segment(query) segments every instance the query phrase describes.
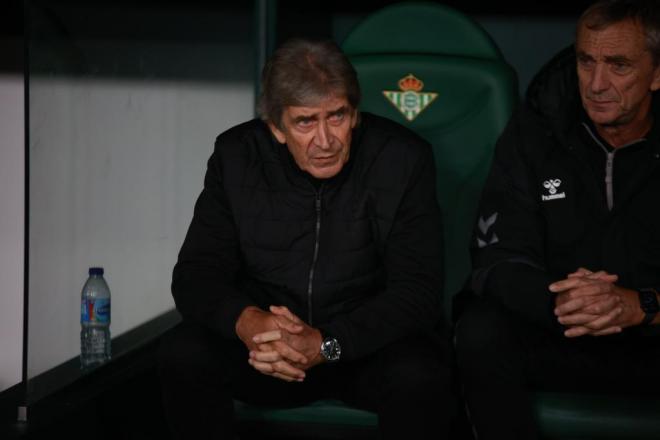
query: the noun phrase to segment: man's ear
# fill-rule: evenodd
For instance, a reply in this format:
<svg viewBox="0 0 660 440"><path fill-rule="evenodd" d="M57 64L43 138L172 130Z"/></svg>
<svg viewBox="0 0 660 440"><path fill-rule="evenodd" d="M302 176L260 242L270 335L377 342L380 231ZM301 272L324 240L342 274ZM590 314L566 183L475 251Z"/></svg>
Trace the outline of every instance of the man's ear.
<svg viewBox="0 0 660 440"><path fill-rule="evenodd" d="M282 144L286 144L286 137L285 133L276 126L273 122L269 121L267 122L268 126L271 132L278 142Z"/></svg>
<svg viewBox="0 0 660 440"><path fill-rule="evenodd" d="M660 63L659 65L655 67L653 74L653 80L650 86L650 90L654 92L660 89Z"/></svg>
<svg viewBox="0 0 660 440"><path fill-rule="evenodd" d="M353 109L352 111L351 120L351 129L354 129L357 125L359 121L360 117L359 111L357 109Z"/></svg>

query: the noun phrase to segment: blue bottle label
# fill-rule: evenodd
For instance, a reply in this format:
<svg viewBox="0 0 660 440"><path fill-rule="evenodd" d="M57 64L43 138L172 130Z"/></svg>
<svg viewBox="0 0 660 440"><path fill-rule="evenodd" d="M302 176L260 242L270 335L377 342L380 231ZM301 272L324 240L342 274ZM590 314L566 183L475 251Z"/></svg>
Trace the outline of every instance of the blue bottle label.
<svg viewBox="0 0 660 440"><path fill-rule="evenodd" d="M82 299L81 308L81 321L84 323L98 323L105 324L110 322L110 300L106 298L102 299L98 298L94 299L92 298Z"/></svg>

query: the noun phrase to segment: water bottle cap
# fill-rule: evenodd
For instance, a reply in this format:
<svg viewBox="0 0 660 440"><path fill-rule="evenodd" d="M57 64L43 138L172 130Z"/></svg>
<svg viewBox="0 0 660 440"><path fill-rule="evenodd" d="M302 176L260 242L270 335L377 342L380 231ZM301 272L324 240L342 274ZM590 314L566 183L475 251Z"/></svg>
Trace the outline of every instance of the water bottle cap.
<svg viewBox="0 0 660 440"><path fill-rule="evenodd" d="M104 275L104 269L101 267L90 267L89 270L89 275Z"/></svg>

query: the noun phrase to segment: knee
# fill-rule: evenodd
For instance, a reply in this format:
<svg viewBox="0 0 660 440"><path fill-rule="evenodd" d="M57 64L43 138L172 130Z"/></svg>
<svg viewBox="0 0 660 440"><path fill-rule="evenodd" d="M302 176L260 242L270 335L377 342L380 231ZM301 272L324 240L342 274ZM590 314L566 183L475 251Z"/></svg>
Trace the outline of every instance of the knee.
<svg viewBox="0 0 660 440"><path fill-rule="evenodd" d="M482 300L476 300L468 305L456 324L454 338L455 351L459 367L474 365L478 367L485 367L491 359L496 359L509 349L512 342L513 333L510 329L510 323L504 312L498 306Z"/></svg>
<svg viewBox="0 0 660 440"><path fill-rule="evenodd" d="M436 359L425 359L404 359L389 366L386 372L382 391L386 400L392 399L404 401L408 404L437 401L448 395L451 389L451 371L449 366Z"/></svg>

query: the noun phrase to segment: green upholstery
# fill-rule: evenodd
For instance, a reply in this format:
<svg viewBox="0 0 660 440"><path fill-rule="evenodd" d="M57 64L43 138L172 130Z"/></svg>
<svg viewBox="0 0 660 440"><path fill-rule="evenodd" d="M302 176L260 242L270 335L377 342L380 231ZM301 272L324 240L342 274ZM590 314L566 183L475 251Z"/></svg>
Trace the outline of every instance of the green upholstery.
<svg viewBox="0 0 660 440"><path fill-rule="evenodd" d="M341 424L350 427L364 427L368 428L376 426L377 418L375 414L370 412L348 407L340 401L330 400L323 400L302 407L288 408L269 408L268 410L241 402L234 403L238 422L252 422L256 421L274 423L302 423L323 425L329 423Z"/></svg>
<svg viewBox="0 0 660 440"><path fill-rule="evenodd" d="M485 31L470 18L448 7L433 3L401 3L383 9L367 18L345 40L343 48L357 70L363 94L361 109L387 117L409 127L433 144L436 162L438 199L443 213L443 229L445 240L445 271L444 306L448 315L453 295L460 290L470 270L468 247L480 192L488 170L495 142L506 124L517 99L516 74L502 58L499 50ZM436 93L436 97L418 114L406 116L386 97L384 92L395 92L399 103L414 106L416 97L402 91L398 81L410 74L424 83L419 93Z"/></svg>
<svg viewBox="0 0 660 440"><path fill-rule="evenodd" d="M544 438L568 440L587 440L610 439L632 440L653 439L660 439L660 397L621 396L617 395L600 395L557 393L538 393L536 401L536 412Z"/></svg>
<svg viewBox="0 0 660 440"><path fill-rule="evenodd" d="M479 194L488 169L495 141L507 122L517 98L515 74L503 60L498 49L481 27L459 12L435 3L403 3L384 8L368 17L352 31L342 46L357 70L363 94L361 109L387 117L410 127L433 144L437 166L438 196L443 212L446 258L445 310L449 312L451 296L459 290L469 271L468 246ZM290 409L259 408L237 403L237 418L244 422L281 424L286 423L327 425L339 425L349 428L376 427L377 419L374 414L348 407L333 401L322 401L305 407ZM408 120L382 92L387 91L397 100L413 108L421 96L401 91L398 81L411 73L424 83L419 93L437 93L435 99L412 120ZM317 438L323 434L324 429L318 429ZM421 85L413 80L410 85Z"/></svg>

